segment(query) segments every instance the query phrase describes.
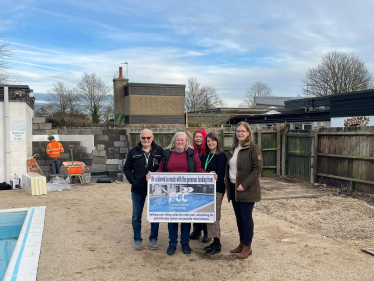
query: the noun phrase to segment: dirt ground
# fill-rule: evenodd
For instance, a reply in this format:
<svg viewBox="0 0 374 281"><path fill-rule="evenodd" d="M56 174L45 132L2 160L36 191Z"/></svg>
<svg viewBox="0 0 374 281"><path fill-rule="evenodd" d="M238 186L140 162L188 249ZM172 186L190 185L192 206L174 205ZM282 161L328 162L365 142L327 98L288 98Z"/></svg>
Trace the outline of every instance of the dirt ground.
<svg viewBox="0 0 374 281"><path fill-rule="evenodd" d="M179 245L173 257L166 254L168 243L167 224L160 224L159 243L160 247L156 250L150 250L148 238L150 228L144 211L142 232L143 238L143 250L137 251L133 250L133 234L131 224L131 200L130 185L125 183L75 185L69 190L31 197L21 190L0 191L0 209L39 206L47 206L44 232L37 281L66 280L270 280L374 280L374 257L360 251L361 247L374 248L374 211L370 199L366 201L346 196L334 196L332 190L273 179L262 179L263 194L264 200L256 204L254 212L255 234L252 245L254 254L245 260L239 260L228 251L237 245L238 239L235 218L231 205L224 199L221 222L222 236L222 253L210 257L204 255L203 244L199 241L191 241L190 245L193 251L190 255L183 255ZM297 194L297 196L318 194L324 196L312 198L276 199Z"/></svg>

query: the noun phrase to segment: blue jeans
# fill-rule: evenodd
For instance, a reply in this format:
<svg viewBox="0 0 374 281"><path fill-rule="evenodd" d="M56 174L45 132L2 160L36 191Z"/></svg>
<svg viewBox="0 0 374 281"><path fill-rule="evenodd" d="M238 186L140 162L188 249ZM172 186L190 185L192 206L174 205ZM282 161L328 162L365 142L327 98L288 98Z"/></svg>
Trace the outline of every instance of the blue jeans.
<svg viewBox="0 0 374 281"><path fill-rule="evenodd" d="M235 199L235 185L230 182L230 187L232 204L235 214L240 238L245 246L251 245L254 233L254 224L252 214L255 202L237 202Z"/></svg>
<svg viewBox="0 0 374 281"><path fill-rule="evenodd" d="M51 174L60 174L60 159L57 157L54 158L52 157L49 158L50 162L49 160L50 170Z"/></svg>
<svg viewBox="0 0 374 281"><path fill-rule="evenodd" d="M178 223L168 223L169 239L169 245L176 246L177 246L178 240ZM187 243L188 245L189 241L189 237L191 228L191 224L189 223L181 223L181 244Z"/></svg>
<svg viewBox="0 0 374 281"><path fill-rule="evenodd" d="M142 241L141 232L142 213L143 211L144 206L146 197L146 195L139 194L131 192L133 206L132 221L132 225L134 233L134 241ZM151 223L151 234L150 232L149 240L153 239L154 238L157 240L158 237L159 223Z"/></svg>

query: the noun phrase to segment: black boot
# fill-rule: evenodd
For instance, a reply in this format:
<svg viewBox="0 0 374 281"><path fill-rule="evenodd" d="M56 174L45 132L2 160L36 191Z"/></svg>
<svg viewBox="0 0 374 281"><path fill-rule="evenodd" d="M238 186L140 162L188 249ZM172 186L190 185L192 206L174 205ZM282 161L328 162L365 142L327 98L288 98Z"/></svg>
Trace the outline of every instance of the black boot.
<svg viewBox="0 0 374 281"><path fill-rule="evenodd" d="M218 253L222 252L221 251L221 247L220 240L219 238L214 238L214 242L211 244L209 248L205 250L205 254L208 255L212 255Z"/></svg>
<svg viewBox="0 0 374 281"><path fill-rule="evenodd" d="M204 223L202 228L203 228L203 234L204 234L203 236L202 243L209 243L211 240L212 239L208 237L207 225L208 224Z"/></svg>
<svg viewBox="0 0 374 281"><path fill-rule="evenodd" d="M190 239L195 240L199 239L201 236L202 224L200 223L194 223L193 226L193 230L191 234L190 235Z"/></svg>

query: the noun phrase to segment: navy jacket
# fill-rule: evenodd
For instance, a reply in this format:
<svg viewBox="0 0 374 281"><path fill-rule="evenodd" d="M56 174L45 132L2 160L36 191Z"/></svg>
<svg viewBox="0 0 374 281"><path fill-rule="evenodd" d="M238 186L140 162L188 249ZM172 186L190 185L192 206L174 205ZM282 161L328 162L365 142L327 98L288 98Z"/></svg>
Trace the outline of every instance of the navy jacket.
<svg viewBox="0 0 374 281"><path fill-rule="evenodd" d="M163 152L163 148L159 146L152 142L148 165L147 165L145 156L142 150L141 141L139 144L131 149L128 154L123 170L128 182L132 184L131 192L144 195L147 195L147 185L146 176L149 171L154 173L158 169L161 159Z"/></svg>

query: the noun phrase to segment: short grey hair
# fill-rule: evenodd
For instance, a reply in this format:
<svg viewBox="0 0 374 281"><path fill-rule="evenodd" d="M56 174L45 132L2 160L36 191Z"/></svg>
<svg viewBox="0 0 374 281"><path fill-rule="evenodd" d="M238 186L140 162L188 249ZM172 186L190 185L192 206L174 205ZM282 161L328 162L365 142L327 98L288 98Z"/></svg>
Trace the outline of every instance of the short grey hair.
<svg viewBox="0 0 374 281"><path fill-rule="evenodd" d="M169 145L169 146L166 147L166 149L170 149L171 151L175 151L175 142L176 138L180 136L181 135L183 135L184 136L186 141L186 145L184 149L184 151L187 151L188 147L189 148L193 149L193 147L189 144L187 136L187 134L183 132L177 132L173 137Z"/></svg>
<svg viewBox="0 0 374 281"><path fill-rule="evenodd" d="M149 129L143 129L140 133L140 139L142 137L142 133L146 131L149 131L150 132L152 136L154 136L152 131Z"/></svg>

